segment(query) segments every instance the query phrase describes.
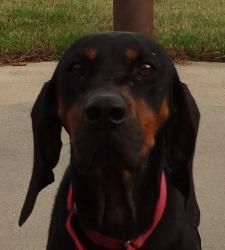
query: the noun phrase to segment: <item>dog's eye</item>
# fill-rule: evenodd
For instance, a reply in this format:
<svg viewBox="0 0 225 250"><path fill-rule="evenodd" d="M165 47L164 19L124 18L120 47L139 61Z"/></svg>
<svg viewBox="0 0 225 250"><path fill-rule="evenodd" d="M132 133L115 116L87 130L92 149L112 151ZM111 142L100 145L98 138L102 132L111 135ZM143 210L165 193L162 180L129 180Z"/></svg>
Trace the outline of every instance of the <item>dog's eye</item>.
<svg viewBox="0 0 225 250"><path fill-rule="evenodd" d="M71 70L74 75L78 77L82 77L86 75L85 74L87 73L86 67L84 65L77 63L75 65L74 63L71 67Z"/></svg>
<svg viewBox="0 0 225 250"><path fill-rule="evenodd" d="M137 72L140 76L145 77L147 77L151 75L154 71L154 67L150 64L142 64L137 70Z"/></svg>

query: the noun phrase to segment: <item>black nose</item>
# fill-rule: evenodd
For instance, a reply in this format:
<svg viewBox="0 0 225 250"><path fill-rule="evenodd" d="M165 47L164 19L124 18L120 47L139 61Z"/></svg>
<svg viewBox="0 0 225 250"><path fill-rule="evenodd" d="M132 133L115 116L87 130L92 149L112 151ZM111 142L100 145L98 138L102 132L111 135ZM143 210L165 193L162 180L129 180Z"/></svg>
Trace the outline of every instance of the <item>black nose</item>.
<svg viewBox="0 0 225 250"><path fill-rule="evenodd" d="M120 95L114 94L104 93L100 93L102 94L91 95L93 96L89 97L85 105L84 109L85 115L87 122L93 125L103 124L120 125L126 120L127 114L127 106L124 100Z"/></svg>

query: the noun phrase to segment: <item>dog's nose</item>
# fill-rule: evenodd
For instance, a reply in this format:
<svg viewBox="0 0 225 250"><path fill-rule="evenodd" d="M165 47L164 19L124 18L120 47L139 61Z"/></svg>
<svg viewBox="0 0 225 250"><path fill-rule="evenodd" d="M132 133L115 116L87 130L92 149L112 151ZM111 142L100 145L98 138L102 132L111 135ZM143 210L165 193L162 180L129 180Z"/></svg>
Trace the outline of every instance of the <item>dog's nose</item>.
<svg viewBox="0 0 225 250"><path fill-rule="evenodd" d="M127 106L124 100L121 96L116 94L103 93L101 94L94 95L90 97L89 97L85 105L84 109L85 115L87 122L93 125L103 124L108 123L106 124L117 125L121 125L126 120L127 114Z"/></svg>

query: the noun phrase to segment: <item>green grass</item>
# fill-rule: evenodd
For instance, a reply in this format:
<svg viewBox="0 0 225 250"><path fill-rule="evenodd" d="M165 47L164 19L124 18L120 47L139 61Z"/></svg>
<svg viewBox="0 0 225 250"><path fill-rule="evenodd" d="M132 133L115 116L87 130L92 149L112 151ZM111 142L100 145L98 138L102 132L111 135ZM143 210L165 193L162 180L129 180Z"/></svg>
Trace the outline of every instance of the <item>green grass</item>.
<svg viewBox="0 0 225 250"><path fill-rule="evenodd" d="M62 52L66 48L73 42L81 36L94 31L112 30L111 1L97 0L12 0L1 0L0 7L0 53L1 61L19 58L19 60L34 59L56 59Z"/></svg>
<svg viewBox="0 0 225 250"><path fill-rule="evenodd" d="M183 1L179 0L155 0L155 18L156 36L161 43L172 51L178 51L178 53L186 55L197 60L199 59L212 60L225 60L225 0L187 0Z"/></svg>
<svg viewBox="0 0 225 250"><path fill-rule="evenodd" d="M112 0L6 0L1 0L0 5L0 61L3 62L34 60L48 60L57 59L68 46L81 36L90 32L99 31L112 30ZM179 0L155 0L155 33L156 39L166 47L171 54L179 57L184 56L196 60L200 59L213 60L225 60L225 0L187 0L183 1Z"/></svg>

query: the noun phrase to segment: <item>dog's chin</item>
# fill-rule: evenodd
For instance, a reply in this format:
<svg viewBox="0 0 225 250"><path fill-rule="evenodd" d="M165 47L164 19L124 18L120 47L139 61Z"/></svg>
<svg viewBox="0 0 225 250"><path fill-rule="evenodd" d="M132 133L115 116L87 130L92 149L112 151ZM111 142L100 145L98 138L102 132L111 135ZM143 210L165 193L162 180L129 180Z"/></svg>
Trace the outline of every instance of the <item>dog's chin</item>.
<svg viewBox="0 0 225 250"><path fill-rule="evenodd" d="M125 169L133 175L143 164L143 158L141 158L138 152L127 152L126 148L120 148L122 149L117 148L107 145L100 145L102 146L92 148L88 148L86 153L80 153L79 157L75 157L71 160L77 163L73 165L75 165L80 174L85 174L89 175L95 173L96 170L100 168L107 168L113 170L120 168L121 170Z"/></svg>

